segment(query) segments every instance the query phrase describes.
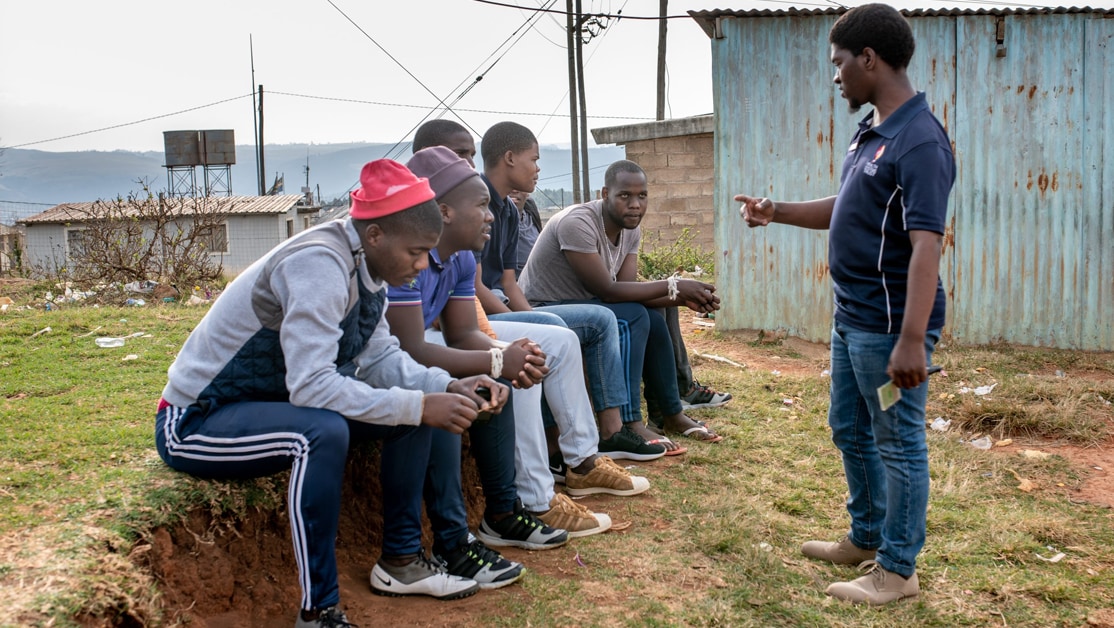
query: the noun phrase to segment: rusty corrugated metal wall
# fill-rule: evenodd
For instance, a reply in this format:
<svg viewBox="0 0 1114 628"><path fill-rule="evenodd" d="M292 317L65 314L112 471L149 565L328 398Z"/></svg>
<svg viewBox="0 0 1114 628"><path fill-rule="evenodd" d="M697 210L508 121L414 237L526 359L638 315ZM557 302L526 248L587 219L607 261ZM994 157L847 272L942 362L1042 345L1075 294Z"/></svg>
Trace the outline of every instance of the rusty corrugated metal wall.
<svg viewBox="0 0 1114 628"><path fill-rule="evenodd" d="M949 333L959 341L973 343L1000 341L1067 348L1114 350L1114 159L1104 160L1104 150L1114 147L1114 119L1107 109L1114 102L1113 13L1082 10L909 13L918 46L909 73L949 132L956 152L958 176L952 196L941 272L949 297ZM751 230L743 224L732 196L740 191L785 200L804 200L835 194L844 151L862 114L850 114L831 81L834 70L828 59L827 33L839 14L833 11L718 17L712 42L716 121L716 241L719 252L718 280L725 307L716 320L724 328L781 329L816 342L828 340L832 305L826 255L826 233L780 226Z"/></svg>

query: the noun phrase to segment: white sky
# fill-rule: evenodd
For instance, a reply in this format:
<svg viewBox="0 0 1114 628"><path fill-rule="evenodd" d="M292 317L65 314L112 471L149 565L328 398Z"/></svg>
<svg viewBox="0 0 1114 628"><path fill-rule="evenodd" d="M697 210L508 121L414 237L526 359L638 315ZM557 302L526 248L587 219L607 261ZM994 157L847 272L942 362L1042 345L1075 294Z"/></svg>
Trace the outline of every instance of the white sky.
<svg viewBox="0 0 1114 628"><path fill-rule="evenodd" d="M270 143L392 142L412 137L412 130L437 101L360 31L360 27L438 96L450 100L497 57L488 57L526 21L529 12L463 0L229 0L0 0L0 146L57 151L88 150L162 150L165 130L234 129L238 145L253 143L252 86L249 34L254 43L255 83L265 86L265 140ZM512 119L532 128L542 143L568 143L567 56L564 46L564 15L544 16L455 107L507 113L459 112L478 134L499 120ZM589 128L638 122L655 117L657 22L630 20L615 22L585 48ZM712 100L710 42L694 20L669 20L667 118L711 113ZM755 0L670 0L669 15L704 9L788 8L790 4ZM657 16L658 0L582 0L585 11ZM42 142L240 97L244 98L178 115L54 141ZM323 100L319 98L413 105L417 108ZM503 0L514 5L539 6L549 0ZM898 6L946 6L941 3L894 2ZM793 3L810 9L824 0ZM948 6L983 8L962 1Z"/></svg>

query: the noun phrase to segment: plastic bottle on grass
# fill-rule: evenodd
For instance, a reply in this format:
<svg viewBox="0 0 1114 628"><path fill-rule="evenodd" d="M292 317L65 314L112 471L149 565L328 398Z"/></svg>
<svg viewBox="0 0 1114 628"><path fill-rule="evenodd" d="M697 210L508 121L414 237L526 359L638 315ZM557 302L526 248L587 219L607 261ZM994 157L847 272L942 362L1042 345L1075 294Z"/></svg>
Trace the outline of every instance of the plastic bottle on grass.
<svg viewBox="0 0 1114 628"><path fill-rule="evenodd" d="M125 339L118 337L100 337L95 339L95 344L100 347L105 348L113 348L125 346Z"/></svg>
<svg viewBox="0 0 1114 628"><path fill-rule="evenodd" d="M989 450L992 446L992 442L990 438L986 436L970 441L969 444L973 447L977 449L984 450Z"/></svg>

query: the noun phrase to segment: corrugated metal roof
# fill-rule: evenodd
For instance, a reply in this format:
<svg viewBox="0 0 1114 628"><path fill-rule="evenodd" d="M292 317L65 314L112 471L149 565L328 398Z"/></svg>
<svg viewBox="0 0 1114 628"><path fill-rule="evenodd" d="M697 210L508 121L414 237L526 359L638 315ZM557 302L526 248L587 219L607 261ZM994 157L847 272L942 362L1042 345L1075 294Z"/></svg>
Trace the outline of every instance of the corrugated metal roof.
<svg viewBox="0 0 1114 628"><path fill-rule="evenodd" d="M257 196L238 196L195 198L163 198L171 211L184 216L192 215L199 203L204 203L203 207L214 212L232 215L259 214L264 215L285 213L305 197L291 194L291 195ZM97 213L96 207L103 207L112 201L95 201L89 202L60 204L40 213L17 221L22 224L41 224L85 222ZM157 198L150 202L158 202Z"/></svg>
<svg viewBox="0 0 1114 628"><path fill-rule="evenodd" d="M1114 18L1114 9L1083 7L1035 7L1031 8L927 9L902 9L901 13L907 17L931 16L1022 15L1076 14L1083 13L1093 13L1108 18ZM746 10L714 9L688 12L709 37L715 37L715 22L717 18L726 17L746 18L763 17L791 17L821 15L840 15L850 9L842 7L820 8L801 8L791 7L786 9L754 9Z"/></svg>

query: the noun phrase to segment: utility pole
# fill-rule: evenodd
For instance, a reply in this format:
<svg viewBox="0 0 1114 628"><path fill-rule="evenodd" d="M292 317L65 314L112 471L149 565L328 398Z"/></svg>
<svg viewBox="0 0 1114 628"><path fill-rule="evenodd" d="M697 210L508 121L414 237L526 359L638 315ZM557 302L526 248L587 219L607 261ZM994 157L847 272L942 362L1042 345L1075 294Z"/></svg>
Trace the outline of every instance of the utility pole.
<svg viewBox="0 0 1114 628"><path fill-rule="evenodd" d="M656 119L660 121L665 119L666 65L667 21L668 0L660 0L660 15L658 33L657 83L657 96Z"/></svg>
<svg viewBox="0 0 1114 628"><path fill-rule="evenodd" d="M251 64L251 83L253 91L253 117L255 148L255 153L257 168L257 181L258 193L261 197L265 192L265 179L260 165L261 159L261 147L258 142L259 136L258 107L258 103L255 90L255 80L254 57L252 37L249 33L249 48Z"/></svg>
<svg viewBox="0 0 1114 628"><path fill-rule="evenodd" d="M264 107L263 103L264 97L264 90L261 84L258 87L258 135L257 139L258 147L258 161L260 176L263 183L261 187L261 196L266 194L266 172L264 162Z"/></svg>
<svg viewBox="0 0 1114 628"><path fill-rule="evenodd" d="M592 200L591 188L589 178L590 169L588 155L586 98L584 80L583 36L581 32L582 20L582 0L576 0L576 12L577 30L575 43L576 47L576 56L579 110L580 139L581 159L583 194L584 203Z"/></svg>
<svg viewBox="0 0 1114 628"><path fill-rule="evenodd" d="M578 114L576 49L575 41L579 39L579 14L574 15L574 0L566 0L567 45L568 61L570 124L571 152L572 167L573 203L578 204L583 202L581 198L579 152L579 135Z"/></svg>

